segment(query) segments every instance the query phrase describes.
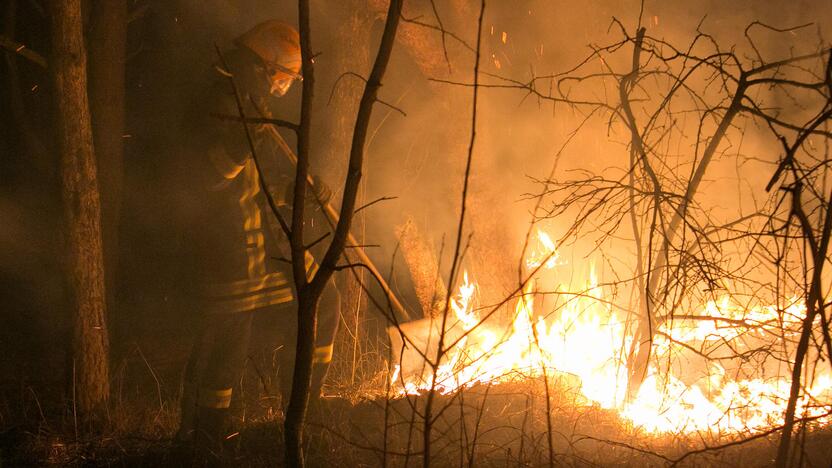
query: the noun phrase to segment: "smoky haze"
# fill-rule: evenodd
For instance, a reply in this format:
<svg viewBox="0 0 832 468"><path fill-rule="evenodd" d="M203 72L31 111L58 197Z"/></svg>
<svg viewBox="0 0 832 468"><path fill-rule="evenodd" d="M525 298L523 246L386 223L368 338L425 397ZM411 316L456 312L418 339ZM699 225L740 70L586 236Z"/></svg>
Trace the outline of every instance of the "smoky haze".
<svg viewBox="0 0 832 468"><path fill-rule="evenodd" d="M185 293L191 280L187 250L199 232L185 231L178 211L186 174L176 160L184 110L206 84L216 57L214 43L228 50L234 37L266 18L296 22L296 3L286 1L156 0L129 27L125 180L119 273L116 288L120 307L110 311L115 348L125 354L134 340L186 336L198 316ZM419 308L402 255L391 265L397 242L395 229L411 218L440 258L443 274L447 275L458 220L471 120L472 78L477 4L461 0L436 1L437 11L451 36L405 21L370 126L361 196L365 203L381 197L397 197L362 211L352 230L358 236L382 272L394 271L393 285L412 308ZM815 23L791 34L760 33L761 54L768 57L815 50L832 22L826 1L647 1L641 14L639 1L592 0L583 2L531 0L489 2L484 20L481 66L485 83L502 83L495 75L521 82L568 70L590 54L591 48L621 39L611 20L615 16L632 34L640 17L650 34L684 48L700 27L726 50L736 45L738 54L752 55L742 32L754 20L781 27ZM580 111L549 103L519 89L483 88L480 93L465 233L472 237L463 264L479 281L484 302L496 301L515 286L517 267L532 205L525 195L542 189L534 180L547 177L563 144L585 116ZM59 205L53 173L57 161L48 129L37 129L49 152L43 162L28 157L26 142L7 112L0 112L3 121L0 253L4 303L0 349L6 375L43 379L40 369L57 367L60 362L49 343L65 341L67 323L60 277ZM381 34L384 0L369 0L361 9L351 8L360 2L313 1L313 44L316 60L312 170L334 189L336 206L345 175L351 131L362 80L345 72L366 76ZM744 152L755 158L739 170L734 164L717 164L709 172L701 200L726 219L761 193L779 154L750 127L742 143ZM555 177L565 177L574 169L600 172L609 167L625 167L628 155L625 133L602 117L591 120L560 153ZM22 66L22 90L39 89L25 96L38 122L52 120L44 76L28 64ZM45 52L48 38L44 20L34 13L18 35ZM405 18L435 25L436 21L429 2L420 0L406 3ZM297 120L301 88L296 85L282 100L277 118ZM183 339L159 352L182 360L190 340ZM10 82L3 74L3 108L11 105ZM621 62L610 65L626 71L627 53ZM293 135L282 132L292 145Z"/></svg>

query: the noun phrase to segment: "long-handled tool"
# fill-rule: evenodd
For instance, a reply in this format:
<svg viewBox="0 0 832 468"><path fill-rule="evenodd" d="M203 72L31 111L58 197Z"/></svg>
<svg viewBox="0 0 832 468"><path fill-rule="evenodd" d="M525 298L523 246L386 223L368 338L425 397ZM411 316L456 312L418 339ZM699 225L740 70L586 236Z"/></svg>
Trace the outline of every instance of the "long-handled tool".
<svg viewBox="0 0 832 468"><path fill-rule="evenodd" d="M349 259L353 254L363 264L368 268L375 277L387 297L388 302L399 322L406 322L411 320L410 315L398 299L395 294L364 250L360 246L352 234L348 232L347 245L343 255ZM285 156L290 160L293 165L297 165L298 158L277 130L273 125L263 125L267 130L275 142L281 149ZM339 220L338 214L335 210L329 203L318 200L331 228L334 229ZM313 189L315 184L311 175L307 175L307 182ZM366 286L362 283L361 286L369 293ZM264 119L270 116L263 115Z"/></svg>

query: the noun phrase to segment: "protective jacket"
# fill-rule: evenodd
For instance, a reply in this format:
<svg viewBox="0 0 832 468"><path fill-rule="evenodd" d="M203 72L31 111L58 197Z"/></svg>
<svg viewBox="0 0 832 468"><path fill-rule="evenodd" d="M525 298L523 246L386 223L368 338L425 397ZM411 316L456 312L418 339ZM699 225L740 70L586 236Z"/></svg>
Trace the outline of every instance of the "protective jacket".
<svg viewBox="0 0 832 468"><path fill-rule="evenodd" d="M253 118L272 113L270 107L275 100L269 93L270 83L259 68L259 58L249 50L239 48L224 54L228 69L216 66L213 81L198 98L186 116L182 151L186 156L192 195L196 201L192 206L191 220L197 275L199 303L205 313L186 371L180 437L189 437L204 418L226 419L234 386L238 384L247 355L253 312L292 302L294 297L287 243L268 206L251 150L253 144L262 173L276 202L286 210L285 219L290 219L285 195L293 181L295 170L261 126L249 125L249 137L239 119L238 101L227 74L233 76L244 115ZM319 304L319 322L315 353L317 365L313 385L318 392L331 357L339 316L339 299L332 280L325 290ZM290 361L281 366L284 394L290 383L292 366ZM312 276L317 268L311 254L307 253L305 259L307 274ZM222 433L223 429L212 427L211 432ZM286 356L293 360L293 354L287 351Z"/></svg>
<svg viewBox="0 0 832 468"><path fill-rule="evenodd" d="M197 208L195 224L200 230L195 236L198 270L203 288L199 293L210 312L221 313L241 312L292 301L288 269L276 259L282 258L280 233L270 229L268 220L271 216L263 193L244 127L239 121L232 120L240 114L234 91L225 73L232 73L246 117L259 117L263 111L270 112L273 101L269 93L269 82L255 70L257 57L246 49L235 49L224 56L230 70L216 69L214 81L193 106L186 120L186 151L191 154L193 173L201 201ZM250 134L264 174L279 204L284 205L283 195L295 169L281 160L262 126L249 125Z"/></svg>

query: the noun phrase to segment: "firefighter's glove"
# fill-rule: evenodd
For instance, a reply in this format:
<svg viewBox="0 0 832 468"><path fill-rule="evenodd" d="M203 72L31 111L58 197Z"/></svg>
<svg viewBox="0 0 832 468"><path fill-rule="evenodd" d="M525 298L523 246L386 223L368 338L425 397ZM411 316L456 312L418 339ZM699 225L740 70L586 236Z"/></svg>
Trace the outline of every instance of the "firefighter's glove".
<svg viewBox="0 0 832 468"><path fill-rule="evenodd" d="M306 197L306 204L311 208L319 208L319 202L324 205L328 203L332 196L332 192L328 185L322 181L322 179L315 174L312 178L312 186L307 186ZM284 198L289 206L291 205L294 195L294 181L288 183Z"/></svg>
<svg viewBox="0 0 832 468"><path fill-rule="evenodd" d="M312 190L316 199L322 204L324 205L328 204L332 196L332 192L328 185L318 176L312 176L313 184Z"/></svg>

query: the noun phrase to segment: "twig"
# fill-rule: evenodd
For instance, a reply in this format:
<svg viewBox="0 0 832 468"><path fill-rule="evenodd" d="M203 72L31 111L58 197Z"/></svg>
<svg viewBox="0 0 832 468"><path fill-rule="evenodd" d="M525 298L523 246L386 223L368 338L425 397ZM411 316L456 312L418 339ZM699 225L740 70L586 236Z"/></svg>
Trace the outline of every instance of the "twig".
<svg viewBox="0 0 832 468"><path fill-rule="evenodd" d="M398 197L392 196L384 196L376 199L359 207L355 211L356 214L363 210L363 209L368 208L373 205L380 202L394 200L398 199Z"/></svg>
<svg viewBox="0 0 832 468"><path fill-rule="evenodd" d="M4 35L0 35L0 47L29 60L44 69L48 69L48 63L45 57L39 53L30 49L24 44L15 41L9 38Z"/></svg>
<svg viewBox="0 0 832 468"><path fill-rule="evenodd" d="M464 175L463 189L461 195L461 204L456 236L455 246L447 284L447 288L442 315L435 361L431 363L433 376L425 404L423 432L423 468L429 468L431 460L431 431L433 423L432 411L436 394L437 374L440 362L445 351L445 334L452 297L452 289L456 282L456 278L462 246L468 191L476 136L479 72L482 35L482 27L485 8L485 0L481 0L480 9L477 25L477 42L473 73L472 111L470 137Z"/></svg>

